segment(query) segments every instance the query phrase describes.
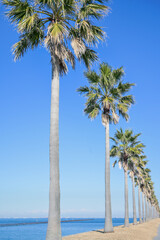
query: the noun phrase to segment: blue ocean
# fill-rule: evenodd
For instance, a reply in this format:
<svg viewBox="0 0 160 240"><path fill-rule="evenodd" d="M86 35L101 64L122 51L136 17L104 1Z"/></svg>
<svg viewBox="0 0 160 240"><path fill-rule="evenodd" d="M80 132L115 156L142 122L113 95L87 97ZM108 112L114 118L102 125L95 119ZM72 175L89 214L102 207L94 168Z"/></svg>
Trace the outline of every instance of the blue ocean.
<svg viewBox="0 0 160 240"><path fill-rule="evenodd" d="M0 240L45 240L46 232L47 228L47 224L42 222L47 222L47 218L24 218L22 219L18 218L14 219L15 218L9 219L11 218L3 219L0 219ZM104 219L99 218L89 219L65 219L67 218L61 220L64 221L69 220L68 222L62 222L61 225L62 232L62 236L65 236L79 233L91 231L100 229L104 228ZM124 219L122 218L113 218L113 225L116 226L123 225L124 223ZM19 224L26 223L41 223L39 224L19 225L17 224L21 223ZM130 219L130 223L132 223L134 219ZM79 220L80 221L71 221L70 223L70 220ZM10 224L9 226L5 226L4 224Z"/></svg>

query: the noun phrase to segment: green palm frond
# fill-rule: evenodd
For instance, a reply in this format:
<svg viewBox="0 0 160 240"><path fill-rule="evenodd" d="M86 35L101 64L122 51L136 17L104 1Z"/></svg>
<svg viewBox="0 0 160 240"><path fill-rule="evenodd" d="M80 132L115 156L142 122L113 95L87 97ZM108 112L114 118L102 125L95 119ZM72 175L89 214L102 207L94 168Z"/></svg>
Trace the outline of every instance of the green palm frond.
<svg viewBox="0 0 160 240"><path fill-rule="evenodd" d="M67 32L66 28L63 26L64 25L58 22L57 22L53 24L50 29L50 33L53 38L56 39L60 36L62 36L64 33L67 34Z"/></svg>
<svg viewBox="0 0 160 240"><path fill-rule="evenodd" d="M119 154L119 150L116 145L113 145L111 151L110 150L110 155L111 157L115 157Z"/></svg>
<svg viewBox="0 0 160 240"><path fill-rule="evenodd" d="M38 3L42 5L40 6L48 6L50 8L54 7L54 2L56 1L50 0L37 0Z"/></svg>
<svg viewBox="0 0 160 240"><path fill-rule="evenodd" d="M27 37L21 37L20 41L14 44L12 50L13 48L13 53L15 56L15 61L21 58L30 46L30 42L29 42Z"/></svg>
<svg viewBox="0 0 160 240"><path fill-rule="evenodd" d="M128 109L128 106L125 104L120 102L120 103L117 104L117 107L119 111L123 113L127 113Z"/></svg>
<svg viewBox="0 0 160 240"><path fill-rule="evenodd" d="M123 75L124 77L124 72L123 67L121 67L118 69L113 70L112 75L113 73L113 76L116 81L117 82L122 79Z"/></svg>
<svg viewBox="0 0 160 240"><path fill-rule="evenodd" d="M120 102L127 105L127 106L131 106L130 105L135 103L134 99L132 95L129 95L121 97Z"/></svg>
<svg viewBox="0 0 160 240"><path fill-rule="evenodd" d="M114 141L115 144L118 144L119 141L112 137L109 138L113 141Z"/></svg>
<svg viewBox="0 0 160 240"><path fill-rule="evenodd" d="M86 86L82 87L80 87L80 88L76 90L81 94L87 95L89 92L89 88Z"/></svg>
<svg viewBox="0 0 160 240"><path fill-rule="evenodd" d="M121 110L119 110L119 115L122 116L127 122L129 119L129 115L125 112L124 112Z"/></svg>
<svg viewBox="0 0 160 240"><path fill-rule="evenodd" d="M129 83L124 83L120 82L118 86L118 88L121 93L122 94L127 92L133 87L131 86L135 86L135 84L131 83L133 84Z"/></svg>
<svg viewBox="0 0 160 240"><path fill-rule="evenodd" d="M112 166L115 167L116 163L117 165L117 160L115 160Z"/></svg>
<svg viewBox="0 0 160 240"><path fill-rule="evenodd" d="M104 1L82 1L83 3L81 7L79 12L79 16L80 18L84 18L84 19L86 18L93 17L97 19L98 19L104 16L104 14L106 14L109 10L109 9L104 3Z"/></svg>
<svg viewBox="0 0 160 240"><path fill-rule="evenodd" d="M3 5L5 5L9 11L8 10L6 14L9 19L10 19L12 23L17 23L17 24L22 21L23 21L27 18L33 15L34 13L34 7L31 5L30 5L28 1L16 0L2 0Z"/></svg>
<svg viewBox="0 0 160 240"><path fill-rule="evenodd" d="M99 113L100 109L98 104L96 104L96 103L93 99L91 100L90 101L87 106L84 110L84 112L88 117L92 119L96 118Z"/></svg>
<svg viewBox="0 0 160 240"><path fill-rule="evenodd" d="M101 27L96 26L92 25L89 32L89 43L92 43L90 44L94 43L94 44L100 40L103 41L105 38L105 33L102 29Z"/></svg>
<svg viewBox="0 0 160 240"><path fill-rule="evenodd" d="M18 28L19 32L23 32L22 33L25 31L28 32L35 26L39 19L38 20L38 15L39 14L35 13L33 14L30 16L29 16L23 20L19 22Z"/></svg>
<svg viewBox="0 0 160 240"><path fill-rule="evenodd" d="M29 48L33 49L39 45L42 44L44 37L44 31L40 27L34 26L28 33L22 34L20 36L20 40L16 43L13 45L12 50L16 60L20 59Z"/></svg>
<svg viewBox="0 0 160 240"><path fill-rule="evenodd" d="M90 69L90 65L91 67L93 63L98 60L98 58L96 52L88 47L85 49L85 52L81 54L81 56L80 60L82 60L87 68Z"/></svg>
<svg viewBox="0 0 160 240"><path fill-rule="evenodd" d="M94 71L87 71L89 72L84 72L84 74L90 84L95 85L97 85L99 81L99 77L97 73Z"/></svg>

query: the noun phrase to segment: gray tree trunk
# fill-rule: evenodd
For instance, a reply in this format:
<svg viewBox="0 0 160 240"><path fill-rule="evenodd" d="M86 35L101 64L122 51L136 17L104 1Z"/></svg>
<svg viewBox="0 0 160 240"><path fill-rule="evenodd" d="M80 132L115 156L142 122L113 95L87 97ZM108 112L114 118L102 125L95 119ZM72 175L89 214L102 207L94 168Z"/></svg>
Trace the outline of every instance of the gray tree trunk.
<svg viewBox="0 0 160 240"><path fill-rule="evenodd" d="M126 170L124 168L125 183L125 221L124 226L127 227L129 226L129 213L128 198L128 175Z"/></svg>
<svg viewBox="0 0 160 240"><path fill-rule="evenodd" d="M107 121L105 125L106 137L106 145L105 162L105 221L104 232L113 232L112 218L111 201L110 183L110 154L109 137L109 119L107 119Z"/></svg>
<svg viewBox="0 0 160 240"><path fill-rule="evenodd" d="M61 240L61 234L60 213L60 193L59 172L59 67L58 60L53 57L55 56L52 56L52 73L51 94L51 105L50 126L50 144L49 148L50 152L49 158L50 156L50 178L49 199L49 207L48 226L47 231L46 240Z"/></svg>
<svg viewBox="0 0 160 240"><path fill-rule="evenodd" d="M145 222L145 218L144 209L144 193L142 191L142 210L143 222Z"/></svg>
<svg viewBox="0 0 160 240"><path fill-rule="evenodd" d="M142 223L141 208L141 204L140 197L141 194L139 193L141 193L140 188L138 185L138 200L139 214L139 223Z"/></svg>
<svg viewBox="0 0 160 240"><path fill-rule="evenodd" d="M145 195L145 220L147 221L148 220L147 209L147 197Z"/></svg>
<svg viewBox="0 0 160 240"><path fill-rule="evenodd" d="M132 180L132 187L133 201L133 224L136 225L137 223L136 212L136 208L135 195L135 184L134 179L134 175L133 173Z"/></svg>
<svg viewBox="0 0 160 240"><path fill-rule="evenodd" d="M151 204L149 200L149 220L151 220Z"/></svg>
<svg viewBox="0 0 160 240"><path fill-rule="evenodd" d="M149 222L149 217L150 219L149 215L150 211L149 206L149 201L147 201L147 218Z"/></svg>

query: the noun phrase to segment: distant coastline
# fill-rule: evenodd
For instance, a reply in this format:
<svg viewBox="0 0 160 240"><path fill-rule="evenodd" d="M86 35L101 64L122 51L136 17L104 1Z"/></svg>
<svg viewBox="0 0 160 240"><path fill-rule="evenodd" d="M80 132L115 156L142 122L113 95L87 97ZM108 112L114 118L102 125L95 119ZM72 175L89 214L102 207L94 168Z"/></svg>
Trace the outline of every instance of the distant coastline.
<svg viewBox="0 0 160 240"><path fill-rule="evenodd" d="M4 223L0 224L0 227L5 227L16 226L27 225L42 224L46 224L49 222L47 221L43 222L32 222L18 223ZM74 222L88 221L95 220L93 219L89 218L91 219L75 219L61 220L61 223Z"/></svg>

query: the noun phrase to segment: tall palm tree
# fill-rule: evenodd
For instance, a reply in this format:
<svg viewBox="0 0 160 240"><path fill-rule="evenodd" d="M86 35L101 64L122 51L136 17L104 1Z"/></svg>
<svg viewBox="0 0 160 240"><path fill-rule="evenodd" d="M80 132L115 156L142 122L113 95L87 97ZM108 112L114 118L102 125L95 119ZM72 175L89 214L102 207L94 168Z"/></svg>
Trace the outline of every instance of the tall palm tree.
<svg viewBox="0 0 160 240"><path fill-rule="evenodd" d="M153 203L153 218L159 217L159 210L160 212L159 208L159 204L154 192L153 193L152 199Z"/></svg>
<svg viewBox="0 0 160 240"><path fill-rule="evenodd" d="M146 159L146 156L145 155L141 155L137 160L138 160L136 163L136 169L135 176L136 174L135 178L136 184L138 187L138 201L139 217L139 222L142 223L142 217L144 222L144 198L143 194L144 182L143 176L144 176L143 174L145 170L144 169L148 161L143 159ZM141 212L141 206L140 195L142 191L142 215Z"/></svg>
<svg viewBox="0 0 160 240"><path fill-rule="evenodd" d="M142 172L142 176L141 174L142 178L141 177L142 180L141 185L140 185L142 193L142 218L144 223L146 219L145 218L145 210L144 212L145 206L144 207L145 201L145 195L144 191L145 187L144 182L144 174L145 170L143 168Z"/></svg>
<svg viewBox="0 0 160 240"><path fill-rule="evenodd" d="M134 175L134 171L132 171L131 170L130 175L132 182L132 191L133 205L133 224L136 225L137 224L136 209L135 194L135 184Z"/></svg>
<svg viewBox="0 0 160 240"><path fill-rule="evenodd" d="M148 180L148 219L151 220L151 204L152 200L153 188L153 184L155 184L151 181L151 177L149 182Z"/></svg>
<svg viewBox="0 0 160 240"><path fill-rule="evenodd" d="M15 60L20 59L28 49L34 49L43 43L48 50L51 57L52 71L51 94L51 105L50 128L50 182L49 205L49 211L47 235L46 240L61 240L60 215L60 197L59 174L59 76L68 73L67 63L70 63L74 69L75 63L75 56L79 60L83 61L88 68L97 57L96 52L89 47L95 44L100 40L103 40L104 34L102 28L93 24L94 20L100 19L106 12L108 8L105 4L105 0L35 0L31 1L27 0L1 0L7 9L7 15L10 20L17 28L20 35L19 40L13 47L13 52L15 56Z"/></svg>
<svg viewBox="0 0 160 240"><path fill-rule="evenodd" d="M149 187L149 183L151 180L150 174L148 173L152 172L149 170L151 169L145 168L144 173L144 188L143 192L144 190L145 202L145 221L148 221L149 220L149 216L147 215L149 215L148 202L150 196Z"/></svg>
<svg viewBox="0 0 160 240"><path fill-rule="evenodd" d="M141 177L141 183L142 199L142 210L143 222L145 222L147 217L147 214L146 201L147 188L146 179L148 176L148 171L149 169L141 167L140 166L140 170L139 173ZM146 163L148 162L147 160Z"/></svg>
<svg viewBox="0 0 160 240"><path fill-rule="evenodd" d="M142 223L142 219L141 208L141 195L140 184L140 180L138 176L137 177L137 173L136 171L135 180L135 184L136 182L135 186L137 187L138 185L138 205L139 219L139 223Z"/></svg>
<svg viewBox="0 0 160 240"><path fill-rule="evenodd" d="M109 135L109 123L118 123L119 115L123 116L127 121L129 117L127 113L129 108L134 101L132 95L126 95L126 94L134 84L128 83L124 83L122 79L124 72L122 67L117 69L112 69L107 63L101 63L99 69L99 75L94 71L89 71L85 73L87 79L90 86L81 87L77 90L87 98L87 99L84 111L87 116L92 119L96 118L99 113L102 112L102 122L105 127L106 142L105 169L105 221L104 232L113 232L112 219L111 206L110 183L110 158Z"/></svg>
<svg viewBox="0 0 160 240"><path fill-rule="evenodd" d="M144 197L145 199L145 215L143 212L143 221L147 221L151 219L156 217L157 215L157 211L159 211L159 204L154 192L154 186L153 188L154 183L152 182L150 174L151 170L147 168L141 168L141 182L142 196L143 196L142 200L144 201ZM144 209L144 207L142 204L142 209ZM148 161L144 161L145 163ZM143 211L144 213L144 210Z"/></svg>
<svg viewBox="0 0 160 240"><path fill-rule="evenodd" d="M128 165L130 173L129 172L132 182L132 189L133 205L133 224L135 225L137 224L136 209L135 193L135 177L136 169L135 162L136 164L138 157L139 159L139 155L143 152L142 148L145 146L141 143L138 143L136 147L137 147L136 150L138 152L134 152L138 155L136 156L132 156L134 157L130 159Z"/></svg>
<svg viewBox="0 0 160 240"><path fill-rule="evenodd" d="M131 163L133 163L133 159L137 157L141 151L141 147L144 146L137 140L140 134L133 135L133 131L131 130L127 130L123 131L122 129L119 130L117 130L114 136L114 138L110 138L114 141L114 144L111 149L110 154L111 157L118 157L118 161L116 159L114 163L113 162L113 167L115 166L117 162L119 162L120 166L122 166L124 170L125 184L125 222L124 226L127 227L129 226L129 221L128 202L128 171L130 168Z"/></svg>
<svg viewBox="0 0 160 240"><path fill-rule="evenodd" d="M138 175L138 173L139 165L143 164L142 160L143 156L140 154L143 153L143 148L145 147L142 143L138 142L136 144L136 151L137 151L135 155L129 162L129 163L130 176L132 180L132 188L133 204L133 224L137 224L136 209L135 192L135 180L137 180L138 186L138 197L139 207L139 211L140 223L141 221L141 216L140 199L140 194L139 179L136 179L136 175Z"/></svg>
<svg viewBox="0 0 160 240"><path fill-rule="evenodd" d="M149 192L148 191L149 185L148 185L151 180L150 173L151 172L150 169L146 168L145 171L144 184L145 188L144 186L145 201L145 221L146 221L150 220L148 218L148 206Z"/></svg>

